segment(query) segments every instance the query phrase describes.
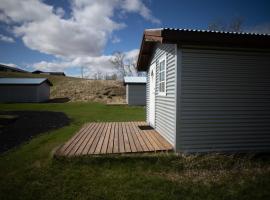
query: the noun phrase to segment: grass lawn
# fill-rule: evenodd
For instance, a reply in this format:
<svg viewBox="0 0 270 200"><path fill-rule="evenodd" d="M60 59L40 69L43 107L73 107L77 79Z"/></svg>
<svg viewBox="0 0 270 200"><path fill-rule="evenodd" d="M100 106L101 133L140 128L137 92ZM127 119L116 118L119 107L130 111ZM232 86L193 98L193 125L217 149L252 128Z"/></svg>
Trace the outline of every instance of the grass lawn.
<svg viewBox="0 0 270 200"><path fill-rule="evenodd" d="M63 111L73 120L69 126L38 136L27 143L4 154L0 155L0 199L6 200L11 199L42 199L46 200L53 199L170 199L253 199L270 199L270 160L268 156L261 157L249 155L244 156L220 155L208 155L176 156L172 154L162 154L151 156L113 156L65 160L57 160L52 157L53 150L73 135L83 123L91 121L117 121L144 120L144 109L138 107L116 106L109 106L93 103L68 103L64 104L0 104L0 111L30 110Z"/></svg>

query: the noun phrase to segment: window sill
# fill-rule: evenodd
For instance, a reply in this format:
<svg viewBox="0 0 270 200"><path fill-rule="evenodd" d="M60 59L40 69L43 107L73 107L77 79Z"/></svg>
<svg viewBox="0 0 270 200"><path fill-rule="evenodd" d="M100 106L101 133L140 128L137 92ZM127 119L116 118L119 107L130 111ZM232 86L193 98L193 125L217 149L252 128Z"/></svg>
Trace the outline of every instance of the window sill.
<svg viewBox="0 0 270 200"><path fill-rule="evenodd" d="M159 91L158 96L166 96L166 92L160 92Z"/></svg>

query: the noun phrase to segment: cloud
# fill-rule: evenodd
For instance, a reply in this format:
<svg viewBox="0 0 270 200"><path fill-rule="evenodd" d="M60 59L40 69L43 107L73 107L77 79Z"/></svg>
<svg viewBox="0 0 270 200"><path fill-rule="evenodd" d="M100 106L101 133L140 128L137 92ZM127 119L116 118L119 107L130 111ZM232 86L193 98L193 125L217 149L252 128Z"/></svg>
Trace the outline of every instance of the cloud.
<svg viewBox="0 0 270 200"><path fill-rule="evenodd" d="M12 67L18 67L16 64L12 63L3 63L1 62L0 64Z"/></svg>
<svg viewBox="0 0 270 200"><path fill-rule="evenodd" d="M102 0L104 1L96 0L75 0L71 1L71 16L67 19L61 18L64 14L64 10L59 7L54 9L53 6L48 5L41 1L33 0L12 0L2 0L0 6L1 19L7 23L11 24L16 23L13 27L13 32L17 37L21 37L25 45L31 49L39 51L43 53L54 55L58 57L73 58L80 56L100 56L104 49L113 32L121 29L127 26L123 23L113 20L115 12L119 9L124 12L130 12L137 13L147 20L154 22L159 21L154 17L152 16L151 12L144 4L141 0ZM112 42L119 42L119 38L115 36Z"/></svg>
<svg viewBox="0 0 270 200"><path fill-rule="evenodd" d="M110 60L111 60L113 56L111 55L100 55L102 56L94 57L89 56L87 57L78 57L73 59L63 60L57 60L49 62L45 61L38 62L33 64L33 68L36 70L49 71L63 71L71 69L81 68L81 66L89 77L94 74L98 72L110 74L112 73L116 73L116 70ZM131 61L135 61L137 58L139 50L137 49L136 49L126 52L125 53L126 58L125 62ZM76 76L76 73L75 75L72 76Z"/></svg>
<svg viewBox="0 0 270 200"><path fill-rule="evenodd" d="M56 60L49 62L42 61L34 64L34 68L45 69L51 71L63 70L68 68L84 66L90 68L108 71L112 66L108 61L108 56L102 54L109 40L113 43L121 42L119 38L115 35L115 31L125 28L127 25L121 21L117 21L116 13L134 13L139 15L143 18L153 23L160 23L160 21L152 15L151 10L140 0L69 0L71 11L67 18L62 7L54 7L45 3L40 0L2 0L0 6L0 19L11 27L12 33L17 37L22 38L23 43L30 49L55 56Z"/></svg>
<svg viewBox="0 0 270 200"><path fill-rule="evenodd" d="M116 36L112 36L111 41L113 44L121 42L121 39Z"/></svg>
<svg viewBox="0 0 270 200"><path fill-rule="evenodd" d="M0 41L2 41L6 42L11 43L15 42L13 38L11 37L0 34Z"/></svg>
<svg viewBox="0 0 270 200"><path fill-rule="evenodd" d="M123 10L127 12L131 12L138 13L147 20L151 22L156 24L160 24L161 22L161 21L152 15L151 10L148 9L141 0L125 0L127 1L122 1L121 6L123 9Z"/></svg>

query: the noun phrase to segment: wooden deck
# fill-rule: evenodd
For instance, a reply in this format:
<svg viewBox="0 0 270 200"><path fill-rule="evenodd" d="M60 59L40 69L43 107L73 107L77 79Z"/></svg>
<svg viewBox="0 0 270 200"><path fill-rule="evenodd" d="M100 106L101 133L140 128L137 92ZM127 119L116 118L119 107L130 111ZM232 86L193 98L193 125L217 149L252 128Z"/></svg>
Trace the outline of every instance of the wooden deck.
<svg viewBox="0 0 270 200"><path fill-rule="evenodd" d="M77 133L68 141L56 151L56 156L75 156L86 155L109 154L115 154L130 153L145 152L168 151L172 150L172 145L167 142L160 134L153 129L149 129L149 128L145 122L100 122L98 123L89 123L84 125L78 133Z"/></svg>

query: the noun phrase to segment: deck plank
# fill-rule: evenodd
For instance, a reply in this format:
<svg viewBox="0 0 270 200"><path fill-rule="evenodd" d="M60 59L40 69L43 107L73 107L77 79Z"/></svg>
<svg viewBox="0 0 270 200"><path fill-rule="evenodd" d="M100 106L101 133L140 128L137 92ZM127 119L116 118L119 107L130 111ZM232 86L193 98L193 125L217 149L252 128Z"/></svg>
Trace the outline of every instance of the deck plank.
<svg viewBox="0 0 270 200"><path fill-rule="evenodd" d="M103 142L102 148L100 152L102 154L108 153L107 152L107 151L109 140L110 135L111 131L111 123L107 123L107 126L106 135Z"/></svg>
<svg viewBox="0 0 270 200"><path fill-rule="evenodd" d="M144 135L148 140L151 145L154 149L154 151L160 150L159 149L158 143L157 145L154 139L153 141L153 139L149 133L149 130L143 130L141 131L145 134ZM141 126L145 126L145 123L141 122L137 123Z"/></svg>
<svg viewBox="0 0 270 200"><path fill-rule="evenodd" d="M140 133L138 125L137 127L134 122L131 122L131 126L133 129L135 133L135 134L137 137L142 149L142 151L149 151L149 149L147 145L143 139L142 135Z"/></svg>
<svg viewBox="0 0 270 200"><path fill-rule="evenodd" d="M154 129L148 130L143 130L138 127L148 125L144 122L94 122L90 123L84 124L82 128L68 141L57 150L55 154L63 156L75 156L97 154L127 153L145 152L168 151L173 149L172 145Z"/></svg>
<svg viewBox="0 0 270 200"><path fill-rule="evenodd" d="M136 125L138 128L140 134L144 140L144 141L147 146L149 150L150 151L154 151L156 150L154 145L152 144L147 135L147 132L144 130L142 130L138 127L144 125L142 122L137 122Z"/></svg>
<svg viewBox="0 0 270 200"><path fill-rule="evenodd" d="M124 140L124 144L125 148L124 152L132 152L131 147L129 141L128 135L125 127L125 123L122 122L121 124L122 128L122 132Z"/></svg>
<svg viewBox="0 0 270 200"><path fill-rule="evenodd" d="M98 125L95 123L91 123L91 125L88 130L89 130L86 137L81 144L75 153L75 155L81 155L83 150L92 136L93 136L94 131L95 133L95 127Z"/></svg>
<svg viewBox="0 0 270 200"><path fill-rule="evenodd" d="M92 154L96 147L95 144L96 146L97 141L99 138L102 131L104 127L104 123L103 122L99 122L101 123L98 123L97 131L96 131L94 135L93 133L93 138L92 136L89 142L84 150L83 149L82 155ZM90 151L91 149L91 153L89 153Z"/></svg>
<svg viewBox="0 0 270 200"><path fill-rule="evenodd" d="M111 130L109 139L108 143L107 152L105 152L109 154L113 153L114 144L115 130L115 124L113 121L111 124Z"/></svg>
<svg viewBox="0 0 270 200"><path fill-rule="evenodd" d="M90 124L86 123L88 124L84 124L80 130L75 134L74 134L72 138L63 145L61 147L56 153L60 155L62 155L66 154L67 147L68 149L69 147L79 136L80 138L82 133L83 135L83 130Z"/></svg>
<svg viewBox="0 0 270 200"><path fill-rule="evenodd" d="M118 123L115 123L114 130L114 142L113 153L119 153L119 136Z"/></svg>
<svg viewBox="0 0 270 200"><path fill-rule="evenodd" d="M77 147L76 146L77 144L81 142L83 138L87 135L87 131L90 125L91 127L91 124L90 124L89 124L81 130L80 135L80 136L75 139L65 151L65 155L70 156L68 155L73 155L75 152Z"/></svg>
<svg viewBox="0 0 270 200"><path fill-rule="evenodd" d="M119 138L119 140L118 145L119 143L118 147L119 145L119 153L124 153L125 151L124 136L123 131L122 124L120 121L118 124Z"/></svg>
<svg viewBox="0 0 270 200"><path fill-rule="evenodd" d="M143 149L140 142L138 137L137 135L137 131L135 128L134 130L131 122L127 122L127 127L128 127L131 134L133 138L134 143L136 147L137 152L142 152L143 150Z"/></svg>
<svg viewBox="0 0 270 200"><path fill-rule="evenodd" d="M138 151L136 147L134 139L132 135L133 135L132 132L131 132L127 122L123 123L125 124L125 127L128 138L130 145L132 153L133 152L137 152Z"/></svg>
<svg viewBox="0 0 270 200"><path fill-rule="evenodd" d="M94 151L94 154L98 154L101 153L101 149L103 148L103 144L107 134L108 134L107 128L108 130L109 124L107 123L105 123L105 127L106 131L102 131L102 133L101 133L97 143L97 145Z"/></svg>
<svg viewBox="0 0 270 200"><path fill-rule="evenodd" d="M87 154L94 154L95 151L98 143L103 132L106 127L106 123L102 122L101 121L101 126L102 127L98 128L97 133L92 143L91 144L91 145Z"/></svg>

